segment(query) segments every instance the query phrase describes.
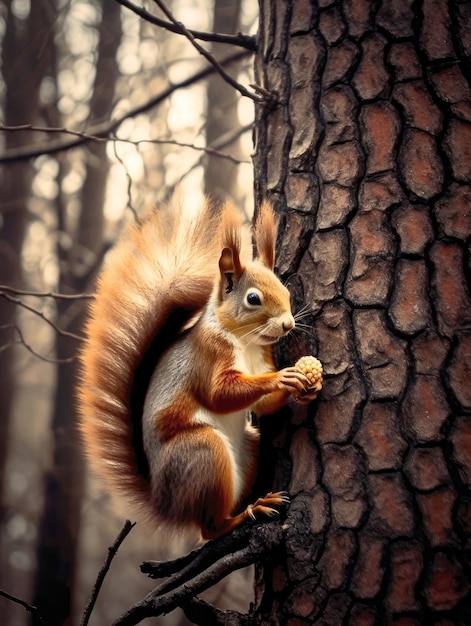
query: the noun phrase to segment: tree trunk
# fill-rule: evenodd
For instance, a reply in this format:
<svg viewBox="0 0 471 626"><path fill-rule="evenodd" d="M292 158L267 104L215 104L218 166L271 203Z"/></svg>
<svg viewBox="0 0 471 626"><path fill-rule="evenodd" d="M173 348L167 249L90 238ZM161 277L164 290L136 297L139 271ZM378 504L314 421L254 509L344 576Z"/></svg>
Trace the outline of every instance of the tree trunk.
<svg viewBox="0 0 471 626"><path fill-rule="evenodd" d="M39 121L40 109L38 94L41 81L49 70L50 58L47 53L40 54L48 11L41 1L36 2L25 19L18 19L11 8L12 1L5 4L5 34L2 44L2 74L6 90L4 106L4 124L13 126L28 123L34 124ZM21 283L21 253L26 225L31 179L31 168L29 163L18 162L3 167L0 172L1 182L0 255L0 284L6 284L12 287L19 287ZM14 330L16 312L14 303L2 300L0 307L0 370L2 374L0 384L0 485L2 485L8 439L8 427L14 383L12 376L13 342L18 339ZM20 145L30 136L20 132L5 133L6 148Z"/></svg>
<svg viewBox="0 0 471 626"><path fill-rule="evenodd" d="M259 568L256 604L261 623L290 625L315 624L470 624L471 436L471 310L468 242L471 234L471 99L469 61L471 50L471 5L447 0L330 2L260 0L259 48L256 63L258 84L274 94L276 100L258 109L255 163L256 200L269 197L282 217L277 271L290 280L298 307L305 306L303 322L313 326L314 337L296 335L280 356L293 361L303 352L316 350L325 367L325 387L315 407L297 412L275 439L280 458L276 472L294 496L286 518L285 542L269 567ZM274 426L265 423L265 437L273 435Z"/></svg>
<svg viewBox="0 0 471 626"><path fill-rule="evenodd" d="M240 142L238 137L233 138L235 132L240 126L238 111L239 98L237 92L218 75L212 75L207 82L207 104L206 139L208 147L216 149L223 149L229 144L231 157L241 158ZM241 189L237 177L239 167L238 164L215 155L207 154L204 176L205 193L219 200L224 200L230 197L241 206L245 190ZM216 0L214 6L213 33L236 33L240 16L240 4L229 0ZM227 55L227 47L213 43L211 52L216 58L220 58L219 48ZM228 72L237 79L237 65L234 69L229 67Z"/></svg>
<svg viewBox="0 0 471 626"><path fill-rule="evenodd" d="M82 454L78 437L75 404L75 387L78 374L76 360L59 367L56 397L52 419L54 458L54 467L46 479L45 503L38 544L38 567L34 603L51 626L62 624L70 617L71 597L74 586L77 542L79 533L80 510L83 487L83 471ZM91 279L90 272L99 264L95 261L87 263L87 259L99 259L103 251L103 236L104 222L103 207L109 164L104 143L91 143L87 148L86 174L81 196L81 213L77 231L72 237L76 245L69 254L59 250L62 269L59 288L61 293L81 293L87 290ZM121 39L120 6L114 2L106 2L103 6L95 83L90 105L90 118L97 122L109 118L114 101L115 85L118 74L116 55ZM79 334L83 327L84 307L82 303L71 305L66 301L58 304L58 318L69 319L66 331ZM77 352L77 344L66 337L57 336L57 359L66 359ZM60 215L60 230L65 230L65 215ZM83 250L87 251L84 259Z"/></svg>

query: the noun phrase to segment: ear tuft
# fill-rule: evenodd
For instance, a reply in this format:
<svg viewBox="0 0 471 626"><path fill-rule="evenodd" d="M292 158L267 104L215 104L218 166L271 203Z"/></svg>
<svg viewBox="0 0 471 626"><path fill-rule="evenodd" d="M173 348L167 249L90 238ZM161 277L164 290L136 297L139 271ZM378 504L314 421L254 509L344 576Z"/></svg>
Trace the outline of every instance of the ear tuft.
<svg viewBox="0 0 471 626"><path fill-rule="evenodd" d="M272 271L275 263L275 251L278 223L271 205L266 199L260 206L254 229L254 234L257 251L257 256L264 265Z"/></svg>
<svg viewBox="0 0 471 626"><path fill-rule="evenodd" d="M223 208L220 215L220 233L222 247L223 247L219 265L221 273L233 273L238 280L242 274L244 269L241 259L241 249L242 245L241 240L242 221L240 213L232 204L226 203Z"/></svg>

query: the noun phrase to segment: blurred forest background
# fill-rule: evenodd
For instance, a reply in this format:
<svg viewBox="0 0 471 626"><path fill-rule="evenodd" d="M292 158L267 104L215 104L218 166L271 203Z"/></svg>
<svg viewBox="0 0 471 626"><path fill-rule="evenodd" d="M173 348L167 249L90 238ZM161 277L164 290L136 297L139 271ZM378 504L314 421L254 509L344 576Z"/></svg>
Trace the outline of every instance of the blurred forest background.
<svg viewBox="0 0 471 626"><path fill-rule="evenodd" d="M222 199L229 193L249 214L252 210L252 142L253 102L224 81L187 38L160 25L150 15L169 21L151 0L133 4L125 0L6 0L0 2L1 71L0 80L0 460L1 477L0 558L0 590L41 608L50 625L62 623L70 611L72 624L78 623L99 569L124 520L101 491L86 478L76 428L74 390L81 325L98 267L124 224L152 204L170 201L176 192L178 200L193 205L205 192ZM204 46L238 82L250 85L253 39L236 33L255 34L257 27L257 3L250 0L177 0L166 3L175 18L192 30L233 34L204 42ZM154 585L137 572L143 558L169 557L179 547L159 544L159 537L149 537L137 526L122 546L93 615L91 624L107 624ZM32 617L19 603L0 597L0 619L3 626L27 624ZM240 608L249 602L241 574L218 591ZM186 623L181 615L173 614L153 622L168 625Z"/></svg>

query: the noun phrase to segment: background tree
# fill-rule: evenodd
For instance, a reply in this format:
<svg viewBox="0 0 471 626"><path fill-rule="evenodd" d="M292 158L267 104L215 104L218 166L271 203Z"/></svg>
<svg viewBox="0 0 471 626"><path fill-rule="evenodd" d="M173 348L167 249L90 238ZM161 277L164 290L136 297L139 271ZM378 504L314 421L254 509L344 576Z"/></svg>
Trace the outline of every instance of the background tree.
<svg viewBox="0 0 471 626"><path fill-rule="evenodd" d="M77 445L77 414L75 406L75 387L78 374L77 361L71 358L77 348L77 342L73 338L58 334L56 353L61 366L58 373L52 420L53 448L53 465L46 477L45 496L38 540L38 564L33 602L48 625L63 624L70 614L76 564L83 483L82 453ZM93 142L86 148L84 177L80 201L81 210L78 221L71 226L67 202L59 193L57 214L59 232L72 235L73 246L63 246L64 238L58 239L59 291L65 294L81 293L86 291L104 255L104 223L105 183L110 165L106 155L106 142ZM121 11L118 3L105 3L97 22L97 35L99 39L96 56L95 77L91 92L88 125L107 120L115 100L115 88L118 77L117 53L121 40ZM67 321L65 330L79 337L84 320L84 307L68 300L58 302L58 318Z"/></svg>
<svg viewBox="0 0 471 626"><path fill-rule="evenodd" d="M242 153L239 144L239 139L233 140L240 131L238 108L241 102L236 91L228 84L223 82L219 76L213 76L208 79L207 90L207 108L206 139L208 146L220 149L229 141L231 145L231 153L235 159L241 159ZM244 191L238 180L239 163L227 159L222 161L218 156L209 154L205 165L204 180L205 192L212 195L220 200L231 198L240 205L244 198ZM219 0L214 4L213 32L236 33L239 29L241 5L230 0ZM211 50L212 54L218 59L224 53L224 47L213 44ZM238 72L237 67L230 70L233 78L237 80Z"/></svg>
<svg viewBox="0 0 471 626"><path fill-rule="evenodd" d="M5 88L3 107L3 117L6 124L13 126L24 123L24 119L30 119L32 123L39 123L44 120L44 104L41 100L40 93L42 81L49 74L53 62L49 50L40 55L43 29L48 20L49 7L40 0L29 13L24 14L18 4L15 11L11 1L4 3L5 15L4 23L5 31L2 48L2 71ZM0 283L19 287L21 270L17 251L21 248L26 228L29 193L33 172L27 163L19 162L12 165L9 173L2 172L1 184L2 226L0 237ZM15 302L3 301L0 311L0 370L2 374L0 400L0 477L3 478L8 432L8 426L13 388L11 363L14 343L17 339L15 327ZM13 148L25 141L25 134L13 133L5 137L5 148ZM31 67L35 68L34 72L29 71Z"/></svg>

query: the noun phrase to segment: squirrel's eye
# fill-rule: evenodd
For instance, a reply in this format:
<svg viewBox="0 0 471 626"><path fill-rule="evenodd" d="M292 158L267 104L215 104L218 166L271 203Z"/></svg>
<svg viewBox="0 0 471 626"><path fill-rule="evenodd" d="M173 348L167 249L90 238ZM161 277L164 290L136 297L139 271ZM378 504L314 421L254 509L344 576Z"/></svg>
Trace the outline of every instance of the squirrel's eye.
<svg viewBox="0 0 471 626"><path fill-rule="evenodd" d="M262 304L261 299L258 293L254 292L249 292L246 297L247 303L252 306L259 306Z"/></svg>

